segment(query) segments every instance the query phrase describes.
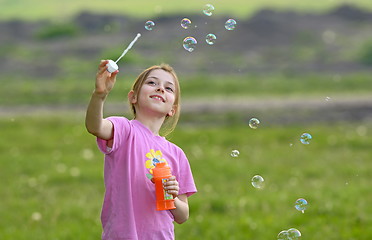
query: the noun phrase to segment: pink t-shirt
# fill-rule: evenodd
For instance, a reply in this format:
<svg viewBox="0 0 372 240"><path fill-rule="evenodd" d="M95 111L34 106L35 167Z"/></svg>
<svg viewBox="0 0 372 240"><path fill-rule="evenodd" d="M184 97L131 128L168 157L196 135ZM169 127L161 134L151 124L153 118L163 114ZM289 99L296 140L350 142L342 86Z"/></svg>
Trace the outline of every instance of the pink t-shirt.
<svg viewBox="0 0 372 240"><path fill-rule="evenodd" d="M111 149L107 147L107 141L97 138L97 143L100 150L105 154L104 173L105 193L101 216L103 230L102 239L107 240L149 240L153 239L160 240L167 240L174 239L174 227L173 223L174 219L172 214L169 210L157 211L155 203L155 187L151 180L152 174L152 170L157 162L166 162L171 167L172 175L175 175L180 187L179 194L186 194L189 196L196 192L196 188L188 160L182 150L174 144L168 141L163 137L154 135L151 131L140 122L136 120L129 120L123 117L108 117L114 126L114 143Z"/></svg>

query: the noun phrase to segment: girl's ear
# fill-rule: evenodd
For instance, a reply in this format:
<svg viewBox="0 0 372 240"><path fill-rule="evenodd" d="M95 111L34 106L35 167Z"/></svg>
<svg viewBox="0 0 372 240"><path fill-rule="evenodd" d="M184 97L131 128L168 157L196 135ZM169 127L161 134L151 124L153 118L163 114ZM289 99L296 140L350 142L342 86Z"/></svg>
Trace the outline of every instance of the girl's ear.
<svg viewBox="0 0 372 240"><path fill-rule="evenodd" d="M171 117L175 114L177 110L177 106L175 105L173 105L172 109L170 111L167 115L167 116Z"/></svg>
<svg viewBox="0 0 372 240"><path fill-rule="evenodd" d="M137 96L132 89L128 94L128 100L131 104L135 104L137 101Z"/></svg>

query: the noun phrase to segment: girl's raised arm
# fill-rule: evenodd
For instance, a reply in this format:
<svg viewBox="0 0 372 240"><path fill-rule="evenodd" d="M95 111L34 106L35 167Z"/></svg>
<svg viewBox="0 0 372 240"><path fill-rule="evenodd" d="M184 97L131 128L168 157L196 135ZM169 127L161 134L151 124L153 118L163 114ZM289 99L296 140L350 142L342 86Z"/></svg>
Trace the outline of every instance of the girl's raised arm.
<svg viewBox="0 0 372 240"><path fill-rule="evenodd" d="M112 139L113 125L110 121L103 119L103 108L104 102L107 96L113 87L116 81L116 76L118 72L110 73L105 69L107 69L106 65L108 62L108 60L102 60L99 66L98 71L96 77L95 89L91 97L87 110L86 114L85 123L88 132L100 138L107 140Z"/></svg>

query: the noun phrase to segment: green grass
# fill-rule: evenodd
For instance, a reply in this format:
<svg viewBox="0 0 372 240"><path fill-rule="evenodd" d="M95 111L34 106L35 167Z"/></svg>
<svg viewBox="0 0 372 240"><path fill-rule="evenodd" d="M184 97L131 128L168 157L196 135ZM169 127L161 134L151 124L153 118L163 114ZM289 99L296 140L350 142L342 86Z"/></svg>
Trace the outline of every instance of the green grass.
<svg viewBox="0 0 372 240"><path fill-rule="evenodd" d="M160 15L175 14L190 14L201 13L205 4L210 3L214 5L215 9L215 15L229 15L242 18L247 17L258 10L267 7L282 9L290 9L304 11L325 11L346 2L354 4L364 8L372 9L372 3L368 0L362 0L346 1L342 0L324 1L314 1L306 0L302 1L290 0L281 0L249 1L241 0L219 1L199 1L195 0L185 1L171 1L165 0L151 1L147 0L133 1L111 0L109 2L103 1L93 1L81 0L77 1L67 0L63 1L51 0L39 0L35 3L30 1L22 0L14 1L4 0L0 0L1 10L0 19L26 19L30 20L47 19L52 19L56 20L61 19L68 18L82 11L103 12L110 13L123 14L138 17L155 17Z"/></svg>
<svg viewBox="0 0 372 240"><path fill-rule="evenodd" d="M232 75L226 76L214 76L210 75L200 76L193 76L179 75L182 87L182 96L183 100L195 98L225 97L229 98L242 97L250 97L281 96L303 98L304 96L309 97L322 97L336 95L348 96L349 95L367 95L372 92L372 88L370 74L357 73L348 75L294 75L286 76L278 74L268 75L244 75L236 76ZM44 105L71 104L75 105L80 104L84 105L88 102L90 95L94 88L94 84L95 78L94 74L77 76L71 68L75 66L71 63L69 66L71 76L67 75L65 78L43 79L33 79L17 78L16 74L12 77L12 81L4 81L0 90L0 106L14 106L19 104L26 105ZM123 76L119 75L115 87L110 94L108 101L115 102L125 102L127 94L135 77L133 76Z"/></svg>
<svg viewBox="0 0 372 240"><path fill-rule="evenodd" d="M190 198L191 217L184 225L176 225L176 234L178 239L276 239L276 235L282 230L294 227L301 231L304 239L349 239L368 240L372 238L372 214L370 185L372 166L370 159L372 140L370 136L372 125L368 123L339 123L319 125L261 126L254 130L235 120L234 124L215 127L189 127L181 120L179 127L171 136L171 140L183 148L189 158L199 192ZM0 218L0 239L60 239L99 239L101 232L99 215L103 194L103 157L96 147L95 139L85 131L83 116L72 114L65 116L22 117L0 118L2 137L0 141L2 186L0 190L1 199ZM265 188L261 190L251 187L250 180L255 173L265 177ZM299 196L309 201L309 207L303 215L294 208L294 203ZM301 145L298 137L304 132L312 133L313 139L309 145ZM234 148L240 151L239 157L233 159L229 154Z"/></svg>

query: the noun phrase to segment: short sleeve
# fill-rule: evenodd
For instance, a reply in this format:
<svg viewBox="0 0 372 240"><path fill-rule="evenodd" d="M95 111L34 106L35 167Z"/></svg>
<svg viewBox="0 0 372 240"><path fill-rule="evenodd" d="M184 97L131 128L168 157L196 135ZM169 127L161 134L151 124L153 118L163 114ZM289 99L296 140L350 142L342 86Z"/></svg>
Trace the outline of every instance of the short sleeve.
<svg viewBox="0 0 372 240"><path fill-rule="evenodd" d="M112 122L114 130L113 129L114 134L113 139L113 145L110 149L107 145L107 140L102 139L97 137L97 145L101 152L105 154L109 154L117 150L119 146L121 146L129 134L131 127L130 129L130 124L129 120L124 117L108 117L106 119Z"/></svg>
<svg viewBox="0 0 372 240"><path fill-rule="evenodd" d="M187 196L188 197L197 192L196 186L193 177L191 168L188 160L185 154L182 150L180 150L179 159L179 175L178 179L180 190L179 189L179 194L186 194Z"/></svg>

